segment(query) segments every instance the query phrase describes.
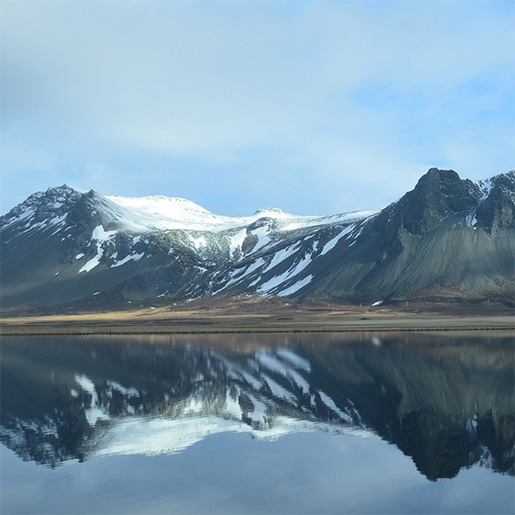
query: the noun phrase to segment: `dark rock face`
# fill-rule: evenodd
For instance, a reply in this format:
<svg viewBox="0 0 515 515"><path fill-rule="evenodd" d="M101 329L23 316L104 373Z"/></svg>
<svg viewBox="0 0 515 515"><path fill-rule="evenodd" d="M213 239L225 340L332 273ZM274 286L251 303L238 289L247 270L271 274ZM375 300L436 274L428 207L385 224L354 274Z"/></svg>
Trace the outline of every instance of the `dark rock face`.
<svg viewBox="0 0 515 515"><path fill-rule="evenodd" d="M397 203L395 213L406 230L411 234L424 235L438 228L443 220L450 215L459 214L467 215L476 205L480 197L479 187L469 180L461 180L457 173L452 170L440 170L432 167L420 180L413 191L409 192Z"/></svg>
<svg viewBox="0 0 515 515"><path fill-rule="evenodd" d="M414 190L407 193L397 202L389 206L365 224L357 242L346 248L342 245L339 250L339 261L335 255L327 268L322 286L314 285L318 296L326 291L329 297L340 297L350 301L375 299L450 298L469 300L488 299L501 299L509 304L513 304L512 293L515 283L515 239L513 215L515 207L515 171L491 178L491 189L484 195L480 187L468 180L461 180L455 171L432 169L419 180Z"/></svg>
<svg viewBox="0 0 515 515"><path fill-rule="evenodd" d="M456 171L431 168L418 182L414 189L376 214L334 216L292 223L284 220L285 213L276 209L256 213L258 217L223 230L127 228L123 220L132 214L111 200L93 191L82 193L65 186L34 194L0 219L1 253L1 302L3 307L50 306L73 303L89 309L111 309L133 301L151 302L163 298L171 303L211 296L251 294L323 299L350 302L401 301L411 299L429 300L492 301L512 305L515 286L515 172L509 172L478 183L460 179Z"/></svg>
<svg viewBox="0 0 515 515"><path fill-rule="evenodd" d="M476 217L479 225L492 234L496 233L503 230L515 228L515 172L512 171L506 174L501 174L491 179L491 189L489 193L479 205L477 209Z"/></svg>

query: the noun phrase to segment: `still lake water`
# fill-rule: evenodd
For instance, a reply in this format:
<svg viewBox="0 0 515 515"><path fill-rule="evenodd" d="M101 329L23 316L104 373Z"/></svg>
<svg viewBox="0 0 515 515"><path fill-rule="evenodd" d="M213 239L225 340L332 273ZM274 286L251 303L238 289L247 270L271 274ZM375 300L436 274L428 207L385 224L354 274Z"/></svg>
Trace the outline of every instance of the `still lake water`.
<svg viewBox="0 0 515 515"><path fill-rule="evenodd" d="M515 509L514 457L515 414L514 337L421 335L404 333L372 336L324 334L67 337L23 337L1 339L1 426L0 431L1 513L513 513Z"/></svg>

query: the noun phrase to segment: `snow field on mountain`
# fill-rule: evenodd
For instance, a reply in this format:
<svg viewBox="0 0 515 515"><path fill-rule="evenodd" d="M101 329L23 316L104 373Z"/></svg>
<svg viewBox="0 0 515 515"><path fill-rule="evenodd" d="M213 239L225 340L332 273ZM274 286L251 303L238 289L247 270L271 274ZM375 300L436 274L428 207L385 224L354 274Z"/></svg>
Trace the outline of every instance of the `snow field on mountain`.
<svg viewBox="0 0 515 515"><path fill-rule="evenodd" d="M237 251L241 249L243 242L247 235L247 231L245 227L239 231L234 235L230 237L230 255L231 259L233 259Z"/></svg>
<svg viewBox="0 0 515 515"><path fill-rule="evenodd" d="M96 241L97 250L97 254L82 266L78 273L84 272L88 272L100 264L100 260L102 257L105 249L103 245L111 240L116 233L116 231L105 231L102 225L98 225L92 232L91 241Z"/></svg>
<svg viewBox="0 0 515 515"><path fill-rule="evenodd" d="M133 253L128 255L124 258L123 259L112 264L110 268L113 268L121 266L130 261L138 261L145 256L145 253Z"/></svg>
<svg viewBox="0 0 515 515"><path fill-rule="evenodd" d="M107 200L118 208L112 213L119 223L127 229L137 232L180 229L209 231L216 232L247 226L262 218L270 218L275 220L279 223L278 231L289 231L315 226L362 219L377 211L360 211L327 216L317 216L295 215L288 213L276 208L260 209L250 216L240 217L231 217L220 215L216 215L195 203L185 199L160 196L146 197L134 197L106 196ZM241 244L247 233L238 232L231 241L231 249L241 248ZM266 236L263 231L258 230L253 233L261 239ZM267 244L263 242L260 246Z"/></svg>
<svg viewBox="0 0 515 515"><path fill-rule="evenodd" d="M292 265L287 271L280 275L273 277L259 287L257 291L262 294L274 293L280 296L281 290L279 287L289 279L296 276L306 268L312 261L312 254L306 254L296 265ZM310 279L304 278L304 284L298 287L297 290L309 283L312 277L312 275Z"/></svg>
<svg viewBox="0 0 515 515"><path fill-rule="evenodd" d="M191 242L195 248L197 250L198 250L207 245L207 242L205 236L196 237L192 235L188 235L188 237Z"/></svg>
<svg viewBox="0 0 515 515"><path fill-rule="evenodd" d="M334 248L339 241L353 230L356 226L355 224L351 224L343 229L338 235L326 243L323 248L319 255L320 256L321 256L325 254Z"/></svg>
<svg viewBox="0 0 515 515"><path fill-rule="evenodd" d="M264 258L259 258L244 269L241 268L231 272L231 279L222 287L213 293L217 293L230 286L240 281L246 277L251 274L265 264Z"/></svg>
<svg viewBox="0 0 515 515"><path fill-rule="evenodd" d="M271 278L259 287L257 292L261 294L268 294L273 293L279 296L285 296L293 293L305 286L312 280L313 276L311 274L303 278L286 288L278 288L284 283L302 272L313 260L314 248L317 242L313 242L311 252L307 252L303 258L284 272ZM275 251L270 261L266 266L264 258L260 257L253 263L243 270L239 268L231 272L230 278L226 284L215 292L215 294L237 283L254 272L259 270L259 276L252 282L248 285L251 287L258 283L263 275L272 270L287 259L299 252L303 242L297 242L292 245L279 250ZM265 240L261 240L260 249L269 243L269 237ZM263 230L260 234L264 234ZM339 237L343 237L342 233Z"/></svg>
<svg viewBox="0 0 515 515"><path fill-rule="evenodd" d="M274 253L274 255L271 261L263 271L264 273L270 270L289 257L295 254L299 250L301 246L301 241L289 247L287 247Z"/></svg>
<svg viewBox="0 0 515 515"><path fill-rule="evenodd" d="M365 210L367 211L358 211L318 217L299 216L297 220L285 225L281 227L281 231L290 231L308 227L312 227L320 225L328 225L338 223L358 221L378 213L375 211Z"/></svg>
<svg viewBox="0 0 515 515"><path fill-rule="evenodd" d="M278 292L277 295L281 297L287 296L297 292L298 291L305 286L309 284L312 280L314 276L311 274L304 278L287 288Z"/></svg>

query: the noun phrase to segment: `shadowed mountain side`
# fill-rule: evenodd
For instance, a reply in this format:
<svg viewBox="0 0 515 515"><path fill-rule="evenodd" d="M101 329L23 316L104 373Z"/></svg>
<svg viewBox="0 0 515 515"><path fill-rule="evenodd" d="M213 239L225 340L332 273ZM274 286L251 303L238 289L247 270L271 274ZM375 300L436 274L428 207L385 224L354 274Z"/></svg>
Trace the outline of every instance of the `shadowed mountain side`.
<svg viewBox="0 0 515 515"><path fill-rule="evenodd" d="M349 248L343 245L325 258L324 269L318 276L319 281L304 288L305 297L336 299L343 301L373 300L446 299L476 300L480 298L503 301L511 305L510 298L513 291L513 250L515 243L513 232L503 232L494 238L485 231L468 227L460 221L448 220L426 235L414 235L406 232L398 235L388 247L380 246L379 240L383 239L383 235L370 229L366 234L367 238Z"/></svg>

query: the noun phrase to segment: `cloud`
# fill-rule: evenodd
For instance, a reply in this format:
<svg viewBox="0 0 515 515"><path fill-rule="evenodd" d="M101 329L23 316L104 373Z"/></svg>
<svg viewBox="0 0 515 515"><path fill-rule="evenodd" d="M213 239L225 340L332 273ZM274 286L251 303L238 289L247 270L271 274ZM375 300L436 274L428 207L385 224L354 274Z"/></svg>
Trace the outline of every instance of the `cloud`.
<svg viewBox="0 0 515 515"><path fill-rule="evenodd" d="M513 10L506 2L273 2L8 2L2 5L2 131L26 144L29 138L12 127L24 126L33 147L50 154L62 170L75 168L86 180L88 167L102 165L107 169L125 170L135 189L144 188L134 170L134 161L152 175L157 194L169 180L178 166L206 174L219 172L224 163L227 170L213 196L220 198L232 186L230 177L237 173L242 195L268 205L265 190L258 196L243 191L256 183L255 174L282 176L272 196L300 212L320 212L322 207L364 208L369 197L375 208L401 195L430 164L450 167L474 179L513 168L512 139L514 135ZM290 199L291 182L300 181L296 186L296 201ZM377 187L361 193L354 191L362 184ZM356 185L345 199L337 191ZM216 208L223 211L223 201L217 200ZM387 176L390 180L386 188L380 185ZM156 169L167 169L160 179Z"/></svg>

